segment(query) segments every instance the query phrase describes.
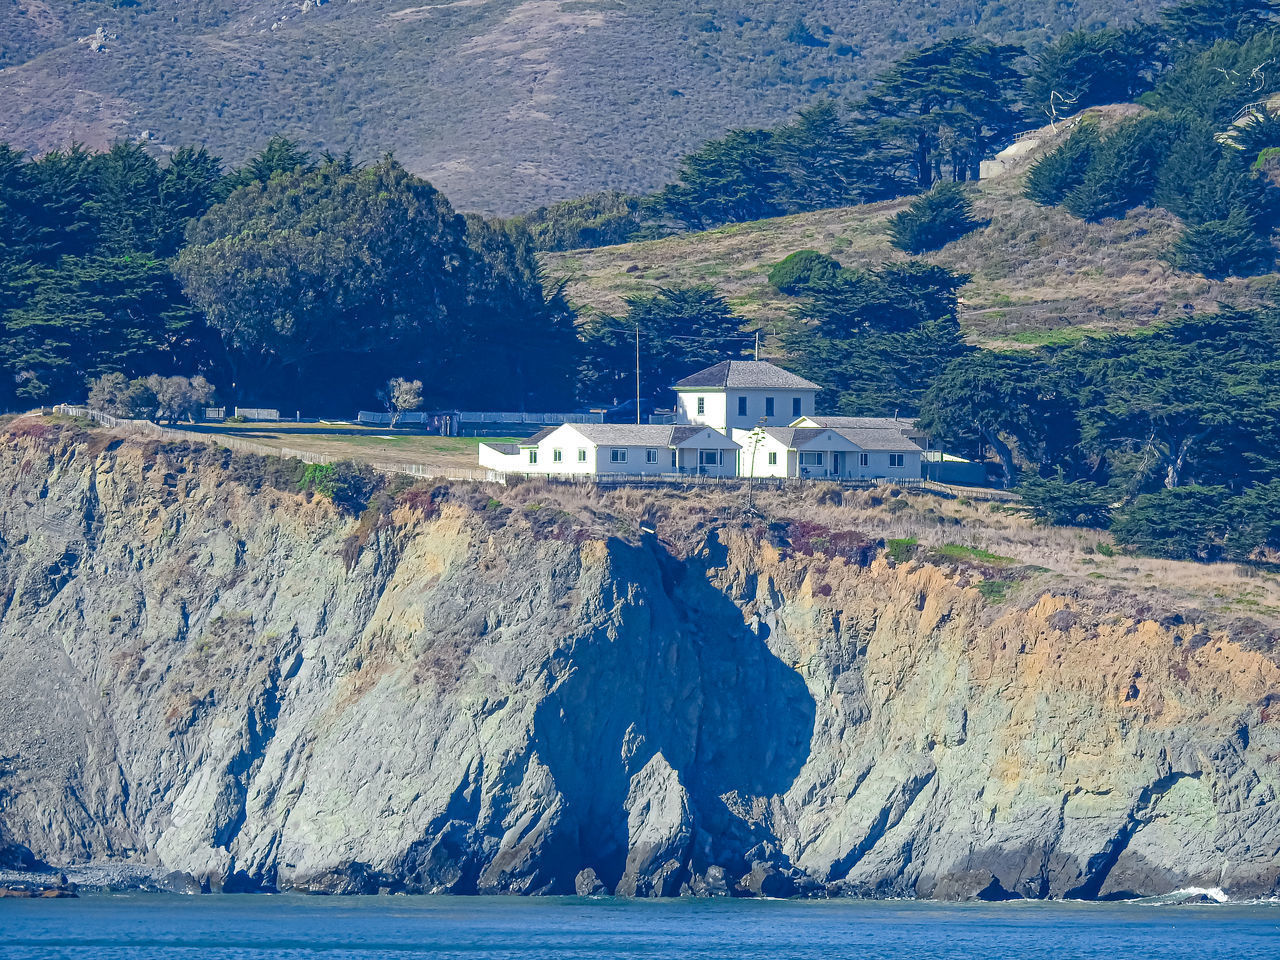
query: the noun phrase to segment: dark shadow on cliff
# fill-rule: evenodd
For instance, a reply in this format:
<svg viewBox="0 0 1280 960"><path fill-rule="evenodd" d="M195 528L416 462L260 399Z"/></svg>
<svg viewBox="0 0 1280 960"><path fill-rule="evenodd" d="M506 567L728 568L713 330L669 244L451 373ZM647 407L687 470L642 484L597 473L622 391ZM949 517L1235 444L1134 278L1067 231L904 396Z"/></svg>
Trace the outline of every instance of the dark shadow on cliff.
<svg viewBox="0 0 1280 960"><path fill-rule="evenodd" d="M572 892L575 873L589 866L611 891L625 870L628 853L627 799L632 777L660 752L688 793L688 815L681 829L689 838L675 854L683 877L665 880L663 890L717 865L731 878L745 874L762 849L778 860L773 836L757 822L767 799L786 792L808 758L817 708L800 674L775 656L760 637L744 624L741 610L707 580L707 568L723 563L719 541L712 539L709 556L679 561L653 540L638 548L614 540L610 545L613 596L602 598L606 609L616 605L619 613L564 654L567 675L536 713L533 748L552 773L566 804L553 844L542 860L543 875L555 875L554 890Z"/></svg>

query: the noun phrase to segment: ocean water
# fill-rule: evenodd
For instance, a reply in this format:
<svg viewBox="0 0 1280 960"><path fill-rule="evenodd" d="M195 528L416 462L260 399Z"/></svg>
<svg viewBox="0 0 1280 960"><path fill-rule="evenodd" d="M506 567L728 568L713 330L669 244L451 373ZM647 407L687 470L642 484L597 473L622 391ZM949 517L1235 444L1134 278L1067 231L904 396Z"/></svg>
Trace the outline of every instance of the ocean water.
<svg viewBox="0 0 1280 960"><path fill-rule="evenodd" d="M1099 957L1108 960L1277 960L1280 956L1280 904L1072 904L1050 903L955 904L841 901L638 901L566 898L314 898L260 895L187 897L155 894L91 895L78 900L0 900L0 959L141 960L293 960L300 957L333 960L428 957L444 960L631 960L635 958L695 958L699 960L879 960L885 958L1052 960Z"/></svg>

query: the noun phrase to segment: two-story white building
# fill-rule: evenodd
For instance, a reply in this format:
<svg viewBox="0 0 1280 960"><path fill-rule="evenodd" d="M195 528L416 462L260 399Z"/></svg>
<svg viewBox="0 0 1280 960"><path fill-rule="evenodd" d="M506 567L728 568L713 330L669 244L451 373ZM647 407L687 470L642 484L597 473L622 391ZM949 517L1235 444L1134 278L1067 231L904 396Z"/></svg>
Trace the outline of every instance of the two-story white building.
<svg viewBox="0 0 1280 960"><path fill-rule="evenodd" d="M921 476L921 446L913 440L914 422L885 418L820 417L814 413L817 385L764 361L724 361L684 378L673 386L677 395L676 424L568 424L543 430L529 439L513 443L484 442L479 449L480 464L495 475L516 474L555 476L688 476L918 480Z"/></svg>
<svg viewBox="0 0 1280 960"><path fill-rule="evenodd" d="M480 465L496 474L514 473L553 476L646 476L667 475L733 477L737 475L738 445L724 434L703 425L566 424L544 430L518 443L481 443L479 451Z"/></svg>
<svg viewBox="0 0 1280 960"><path fill-rule="evenodd" d="M729 435L735 430L752 429L758 426L786 426L801 417L813 415L818 385L765 361L723 361L680 380L673 387L677 396L676 423L706 425Z"/></svg>

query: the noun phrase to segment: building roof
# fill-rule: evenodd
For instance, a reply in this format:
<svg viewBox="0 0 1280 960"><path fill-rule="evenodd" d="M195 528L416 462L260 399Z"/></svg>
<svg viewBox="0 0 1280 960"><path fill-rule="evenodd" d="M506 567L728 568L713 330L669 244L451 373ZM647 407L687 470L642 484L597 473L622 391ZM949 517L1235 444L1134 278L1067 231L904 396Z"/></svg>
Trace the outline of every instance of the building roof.
<svg viewBox="0 0 1280 960"><path fill-rule="evenodd" d="M831 428L837 433L862 449L870 451L908 452L919 453L923 449L897 429Z"/></svg>
<svg viewBox="0 0 1280 960"><path fill-rule="evenodd" d="M557 430L560 426L549 426L543 428L532 436L524 440L518 441L518 446L525 447L536 446L544 439Z"/></svg>
<svg viewBox="0 0 1280 960"><path fill-rule="evenodd" d="M915 432L915 421L908 418L874 417L816 416L806 416L804 420L822 427L837 429L841 428L864 429L883 429L898 430L902 432Z"/></svg>
<svg viewBox="0 0 1280 960"><path fill-rule="evenodd" d="M829 431L824 428L769 427L763 430L767 435L781 443L789 449L795 449L807 445Z"/></svg>
<svg viewBox="0 0 1280 960"><path fill-rule="evenodd" d="M706 388L714 388L819 390L819 386L768 362L760 361L723 361L683 378L674 385L675 390Z"/></svg>
<svg viewBox="0 0 1280 960"><path fill-rule="evenodd" d="M515 455L519 453L520 449L520 445L516 443L504 442L499 443L482 441L480 445L491 449L504 455Z"/></svg>
<svg viewBox="0 0 1280 960"><path fill-rule="evenodd" d="M707 426L647 424L572 424L567 426L595 445L664 447L679 446L701 434L709 432L715 445L712 449L738 449L738 444Z"/></svg>

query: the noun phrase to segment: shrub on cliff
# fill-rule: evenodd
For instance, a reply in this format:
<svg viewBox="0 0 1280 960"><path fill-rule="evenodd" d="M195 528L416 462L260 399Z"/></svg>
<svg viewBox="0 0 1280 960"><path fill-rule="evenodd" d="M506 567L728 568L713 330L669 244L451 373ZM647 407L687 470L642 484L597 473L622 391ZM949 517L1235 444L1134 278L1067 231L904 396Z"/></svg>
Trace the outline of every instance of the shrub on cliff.
<svg viewBox="0 0 1280 960"><path fill-rule="evenodd" d="M383 476L367 465L350 461L340 461L326 464L312 464L307 466L298 485L299 491L321 495L328 498L342 511L354 515L362 514L375 493L382 487L385 481Z"/></svg>

